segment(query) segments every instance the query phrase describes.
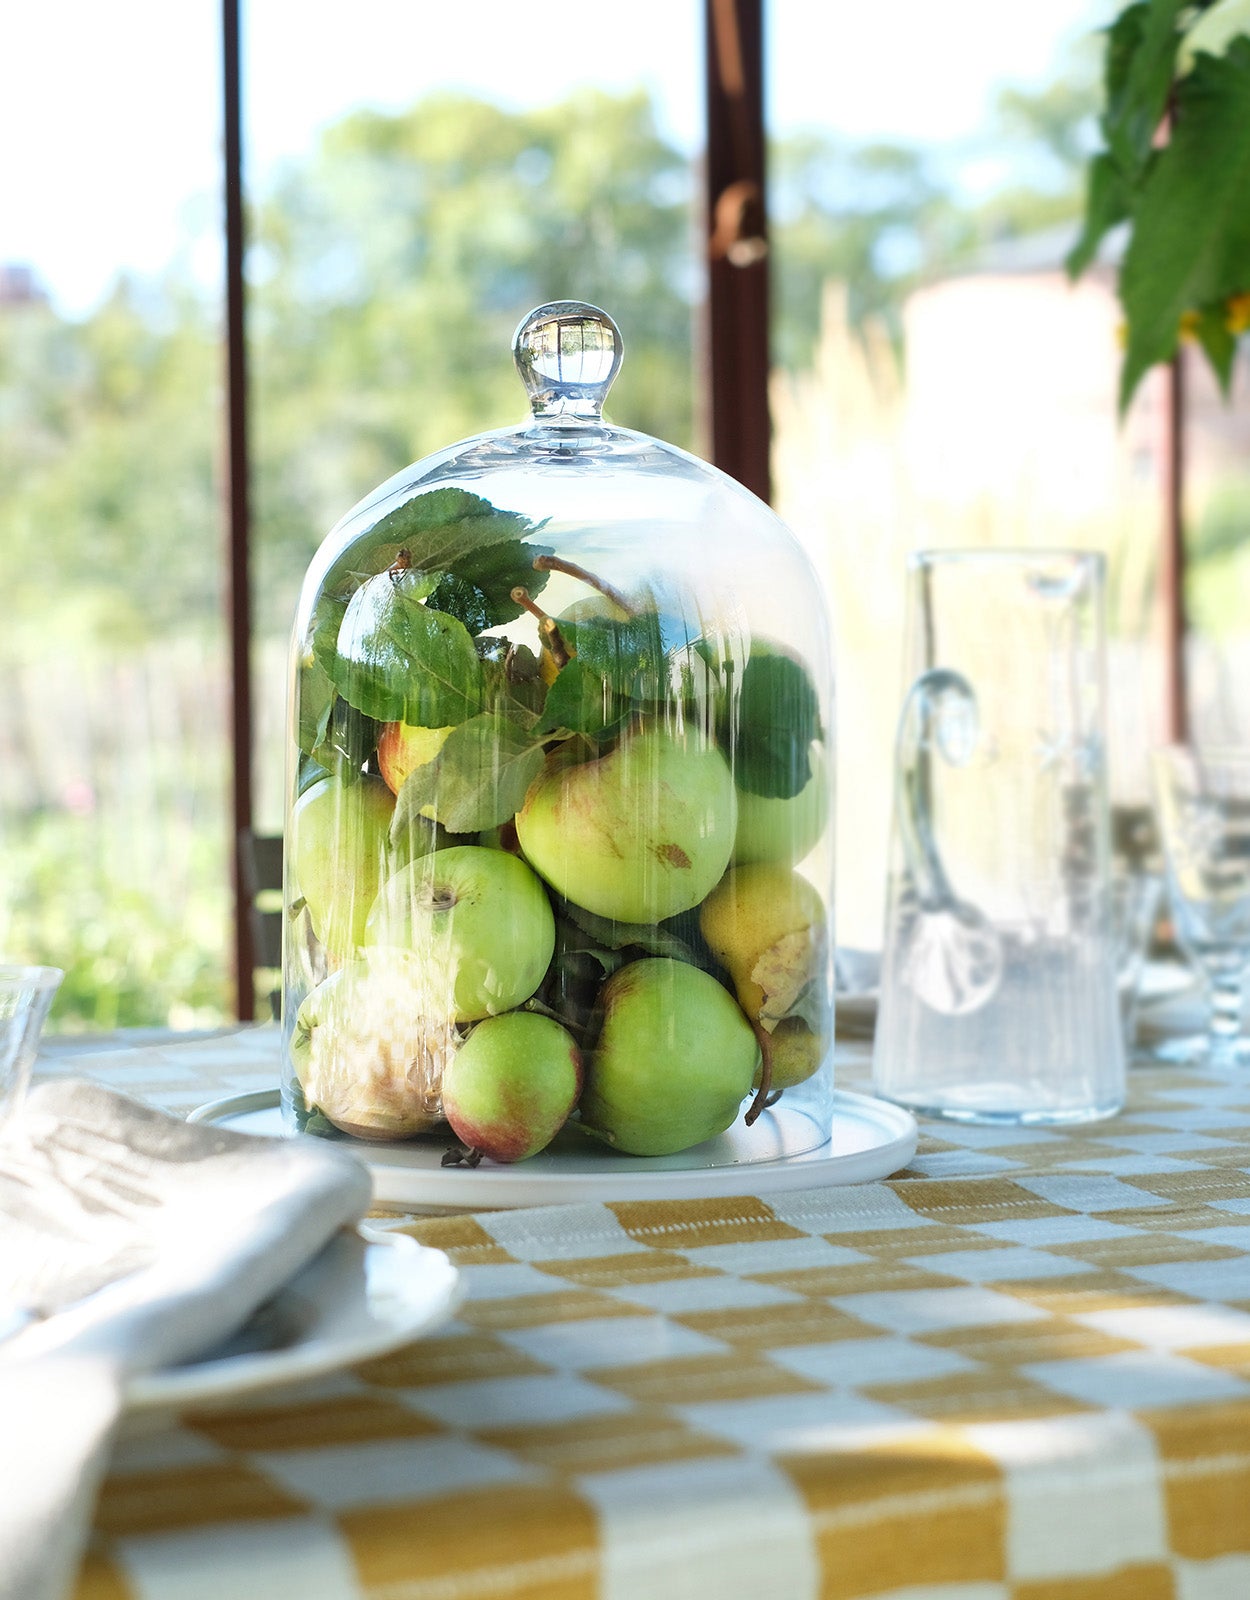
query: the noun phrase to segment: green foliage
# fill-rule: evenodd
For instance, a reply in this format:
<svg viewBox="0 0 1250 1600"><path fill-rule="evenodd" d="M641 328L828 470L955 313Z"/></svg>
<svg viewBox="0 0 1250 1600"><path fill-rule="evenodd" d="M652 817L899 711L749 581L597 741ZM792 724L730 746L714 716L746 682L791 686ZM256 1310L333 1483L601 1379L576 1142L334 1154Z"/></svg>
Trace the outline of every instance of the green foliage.
<svg viewBox="0 0 1250 1600"><path fill-rule="evenodd" d="M538 731L545 734L560 730L600 737L617 727L628 709L605 683L604 678L581 658L574 658L559 671L547 694Z"/></svg>
<svg viewBox="0 0 1250 1600"><path fill-rule="evenodd" d="M667 655L662 620L657 612L648 610L622 620L608 617L585 617L575 621L561 620L559 629L582 667L607 685L612 693L643 699L656 699L659 687L667 684Z"/></svg>
<svg viewBox="0 0 1250 1600"><path fill-rule="evenodd" d="M394 576L388 571L366 581L349 602L338 636L335 653L324 663L339 693L364 714L379 721L404 721L417 726L439 727L457 724L476 714L482 703L481 668L471 636L461 622L424 604L419 589L412 589L403 581L409 574Z"/></svg>
<svg viewBox="0 0 1250 1600"><path fill-rule="evenodd" d="M105 1032L120 1027L215 1025L228 1015L224 950L227 887L215 838L188 829L183 844L191 889L186 899L171 899L167 885L139 883L110 864L107 841L79 817L46 813L7 831L3 949L11 960L59 965L67 974L53 1004L50 1027L56 1031ZM170 826L183 832L182 819L172 816Z"/></svg>
<svg viewBox="0 0 1250 1600"><path fill-rule="evenodd" d="M810 745L821 736L821 722L816 691L803 665L782 654L753 653L743 670L734 719L720 730L739 788L767 797L788 799L798 794L812 777Z"/></svg>
<svg viewBox="0 0 1250 1600"><path fill-rule="evenodd" d="M1227 393L1240 326L1235 304L1250 291L1250 23L1222 40L1222 54L1192 47L1213 0L1136 0L1114 22L1107 34L1101 130L1105 147L1090 162L1084 230L1068 261L1073 276L1088 268L1108 230L1124 221L1131 231L1118 285L1128 328L1119 402L1124 412L1146 370L1171 358L1186 327L1197 337ZM1158 133L1166 115L1171 125L1162 144Z"/></svg>
<svg viewBox="0 0 1250 1600"><path fill-rule="evenodd" d="M529 727L497 710L473 717L452 730L434 760L416 768L406 780L397 799L391 838L401 840L415 817L429 807L437 821L453 833L471 833L492 829L508 821L520 808L528 788L543 768L543 751Z"/></svg>

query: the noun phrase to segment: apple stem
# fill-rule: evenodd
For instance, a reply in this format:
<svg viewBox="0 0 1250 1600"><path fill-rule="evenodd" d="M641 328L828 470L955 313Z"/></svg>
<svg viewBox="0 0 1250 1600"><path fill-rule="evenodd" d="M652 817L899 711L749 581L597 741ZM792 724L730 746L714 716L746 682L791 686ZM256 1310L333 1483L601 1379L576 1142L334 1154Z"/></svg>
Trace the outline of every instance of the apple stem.
<svg viewBox="0 0 1250 1600"><path fill-rule="evenodd" d="M637 615L637 609L624 594L604 579L575 563L557 555L543 554L535 557L532 564L536 571L557 571L583 581L631 616Z"/></svg>
<svg viewBox="0 0 1250 1600"><path fill-rule="evenodd" d="M540 632L557 667L562 669L573 658L560 632L556 621L536 604L525 587L516 585L511 591L511 599L538 620Z"/></svg>
<svg viewBox="0 0 1250 1600"><path fill-rule="evenodd" d="M771 1036L757 1020L751 1024L759 1045L762 1061L760 1085L756 1095L744 1119L746 1126L751 1127L765 1108L771 1103L772 1068L773 1064L772 1041Z"/></svg>

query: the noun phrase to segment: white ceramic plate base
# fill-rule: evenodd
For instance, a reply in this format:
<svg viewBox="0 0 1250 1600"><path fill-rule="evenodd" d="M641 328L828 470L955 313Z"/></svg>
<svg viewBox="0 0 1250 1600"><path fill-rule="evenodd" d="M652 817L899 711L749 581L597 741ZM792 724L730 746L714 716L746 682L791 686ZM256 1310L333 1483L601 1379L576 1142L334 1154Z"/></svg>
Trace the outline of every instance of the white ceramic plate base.
<svg viewBox="0 0 1250 1600"><path fill-rule="evenodd" d="M581 1138L515 1165L441 1166L450 1139L383 1143L356 1142L352 1151L370 1168L377 1202L456 1212L592 1201L673 1199L765 1193L878 1180L900 1170L914 1154L917 1140L916 1120L902 1107L849 1091L834 1093L829 1139L815 1148L808 1148L813 1128L806 1117L777 1108L764 1114L751 1130L737 1124L718 1139L669 1157L626 1157ZM208 1122L259 1135L280 1136L289 1132L282 1121L277 1090L266 1090L215 1101L192 1112L189 1121Z"/></svg>
<svg viewBox="0 0 1250 1600"><path fill-rule="evenodd" d="M232 1401L253 1392L316 1377L376 1356L413 1341L451 1319L464 1296L464 1282L443 1252L421 1246L414 1239L361 1224L357 1231L341 1233L226 1344L191 1363L132 1378L126 1390L128 1410L178 1409Z"/></svg>
<svg viewBox="0 0 1250 1600"><path fill-rule="evenodd" d="M1160 1004L1193 989L1198 981L1192 969L1176 963L1150 962L1143 967L1139 982L1137 996L1139 1006L1144 1007Z"/></svg>

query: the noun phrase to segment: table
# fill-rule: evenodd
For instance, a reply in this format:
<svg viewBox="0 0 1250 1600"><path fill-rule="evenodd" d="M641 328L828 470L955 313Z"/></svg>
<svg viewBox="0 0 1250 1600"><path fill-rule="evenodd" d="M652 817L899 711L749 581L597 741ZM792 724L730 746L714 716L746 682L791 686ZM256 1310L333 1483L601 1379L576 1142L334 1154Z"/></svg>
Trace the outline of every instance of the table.
<svg viewBox="0 0 1250 1600"><path fill-rule="evenodd" d="M457 1321L432 1338L311 1387L124 1436L100 1500L78 1600L282 1600L542 1600L778 1597L789 1600L1245 1600L1250 1594L1250 1083L1154 1067L1136 1067L1125 1114L1081 1130L1012 1130L927 1123L913 1166L888 1183L753 1199L579 1206L396 1222L461 1265L471 1293ZM266 1029L194 1044L56 1061L176 1109L274 1081L276 1036ZM866 1048L842 1049L842 1082L859 1087Z"/></svg>

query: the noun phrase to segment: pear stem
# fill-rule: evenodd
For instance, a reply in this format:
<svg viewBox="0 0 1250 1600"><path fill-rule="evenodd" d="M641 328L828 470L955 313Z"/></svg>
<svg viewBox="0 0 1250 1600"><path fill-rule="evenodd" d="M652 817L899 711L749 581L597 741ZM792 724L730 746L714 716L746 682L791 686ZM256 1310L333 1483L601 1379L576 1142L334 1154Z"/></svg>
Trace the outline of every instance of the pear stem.
<svg viewBox="0 0 1250 1600"><path fill-rule="evenodd" d="M619 607L629 616L637 615L637 609L622 592L606 581L582 566L557 555L542 554L534 558L532 565L537 571L557 571L580 580L596 590L611 602Z"/></svg>
<svg viewBox="0 0 1250 1600"><path fill-rule="evenodd" d="M555 620L534 602L527 589L521 585L511 589L511 599L538 620L539 630L557 668L563 668L572 658Z"/></svg>
<svg viewBox="0 0 1250 1600"><path fill-rule="evenodd" d="M760 1086L753 1101L744 1118L745 1125L751 1127L770 1102L773 1060L772 1037L757 1020L751 1025L758 1042L762 1059Z"/></svg>
<svg viewBox="0 0 1250 1600"><path fill-rule="evenodd" d="M482 1152L472 1147L459 1144L446 1150L442 1157L441 1162L441 1167L464 1166L472 1168L477 1166L482 1159Z"/></svg>

